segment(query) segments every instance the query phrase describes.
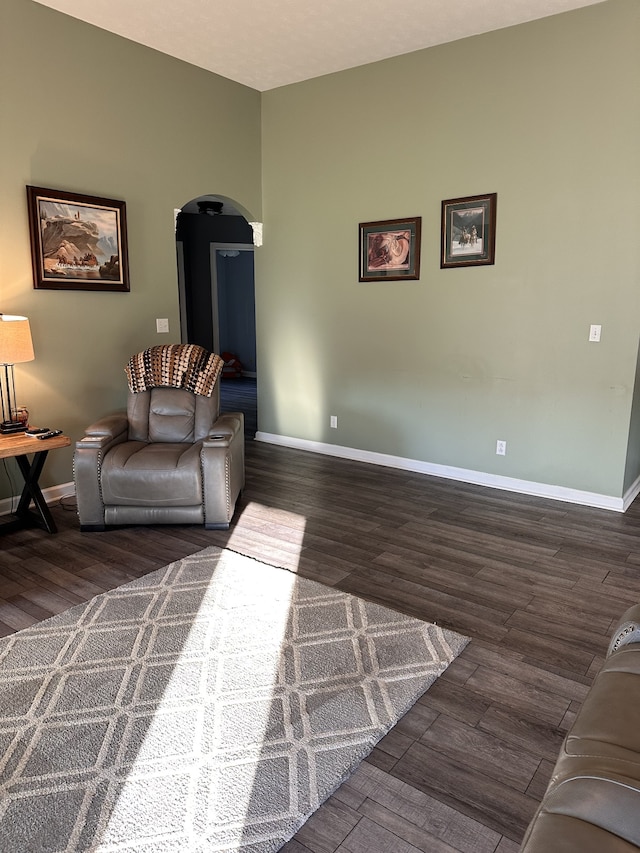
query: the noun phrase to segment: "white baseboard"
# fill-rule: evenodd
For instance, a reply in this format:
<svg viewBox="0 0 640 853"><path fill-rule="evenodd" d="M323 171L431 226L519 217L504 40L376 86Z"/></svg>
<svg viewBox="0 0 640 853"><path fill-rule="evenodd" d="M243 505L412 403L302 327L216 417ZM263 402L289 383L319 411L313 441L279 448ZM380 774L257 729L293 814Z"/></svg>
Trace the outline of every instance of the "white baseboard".
<svg viewBox="0 0 640 853"><path fill-rule="evenodd" d="M627 510L633 501L640 493L640 475L638 477L623 496L623 511Z"/></svg>
<svg viewBox="0 0 640 853"><path fill-rule="evenodd" d="M390 455L261 432L256 432L255 440L297 449L435 476L512 492L620 512L624 512L633 500L640 492L640 477L622 498L552 485L437 464Z"/></svg>
<svg viewBox="0 0 640 853"><path fill-rule="evenodd" d="M75 484L72 482L51 487L42 490L43 497L49 506L62 498L75 496ZM19 495L12 498L5 498L0 501L0 516L10 514L16 507L20 498Z"/></svg>
<svg viewBox="0 0 640 853"><path fill-rule="evenodd" d="M625 512L640 493L640 475L633 483L622 498L499 476L399 457L261 432L256 432L255 440L273 444L367 463L380 465L483 486L619 512ZM43 495L47 504L52 504L64 497L73 497L75 493L75 484L71 482L43 489ZM0 515L8 515L17 504L19 497L0 499Z"/></svg>

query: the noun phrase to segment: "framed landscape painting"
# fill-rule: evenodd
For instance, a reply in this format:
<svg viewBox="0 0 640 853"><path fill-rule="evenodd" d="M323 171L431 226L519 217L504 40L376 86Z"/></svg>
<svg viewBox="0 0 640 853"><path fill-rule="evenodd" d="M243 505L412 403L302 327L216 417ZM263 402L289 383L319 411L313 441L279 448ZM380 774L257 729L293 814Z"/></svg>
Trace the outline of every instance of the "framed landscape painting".
<svg viewBox="0 0 640 853"><path fill-rule="evenodd" d="M34 285L36 289L80 290L92 291L130 291L128 263L125 202L63 191L27 186L27 198Z"/></svg>
<svg viewBox="0 0 640 853"><path fill-rule="evenodd" d="M442 201L442 235L441 268L446 268L495 264L496 215L497 193L492 193Z"/></svg>
<svg viewBox="0 0 640 853"><path fill-rule="evenodd" d="M382 280L391 281L420 279L420 255L421 217L363 223L359 224L359 246L360 268L359 281L369 282Z"/></svg>

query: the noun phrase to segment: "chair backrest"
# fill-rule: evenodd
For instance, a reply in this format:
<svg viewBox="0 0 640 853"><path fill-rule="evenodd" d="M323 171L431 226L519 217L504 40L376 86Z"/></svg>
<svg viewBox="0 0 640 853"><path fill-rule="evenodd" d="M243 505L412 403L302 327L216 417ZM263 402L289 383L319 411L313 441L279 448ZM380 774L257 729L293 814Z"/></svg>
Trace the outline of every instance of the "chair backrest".
<svg viewBox="0 0 640 853"><path fill-rule="evenodd" d="M195 394L187 390L169 387L158 387L136 393L129 393L127 407L130 440L175 443L191 443L201 440L209 434L212 425L218 417L220 408L220 390L218 381L211 396L207 397Z"/></svg>

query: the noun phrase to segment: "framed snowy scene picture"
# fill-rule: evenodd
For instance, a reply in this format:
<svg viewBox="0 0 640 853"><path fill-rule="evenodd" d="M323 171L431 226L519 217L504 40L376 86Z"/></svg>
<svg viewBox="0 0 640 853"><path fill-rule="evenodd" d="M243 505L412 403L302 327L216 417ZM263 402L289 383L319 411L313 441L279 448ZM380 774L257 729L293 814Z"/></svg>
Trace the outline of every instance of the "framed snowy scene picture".
<svg viewBox="0 0 640 853"><path fill-rule="evenodd" d="M441 268L448 268L481 265L490 265L495 263L496 217L497 193L492 193L442 201L442 221Z"/></svg>

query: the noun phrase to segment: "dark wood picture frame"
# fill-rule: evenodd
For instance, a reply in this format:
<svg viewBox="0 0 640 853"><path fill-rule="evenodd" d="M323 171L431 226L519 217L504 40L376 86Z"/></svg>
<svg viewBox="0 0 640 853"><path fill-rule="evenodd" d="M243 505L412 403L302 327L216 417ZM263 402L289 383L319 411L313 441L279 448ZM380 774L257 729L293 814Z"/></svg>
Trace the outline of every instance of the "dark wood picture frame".
<svg viewBox="0 0 640 853"><path fill-rule="evenodd" d="M126 219L126 203L122 201L64 191L31 186L26 186L34 287L41 289L99 291L130 291Z"/></svg>
<svg viewBox="0 0 640 853"><path fill-rule="evenodd" d="M441 268L450 268L483 265L491 265L495 263L497 193L491 193L442 201L442 219Z"/></svg>
<svg viewBox="0 0 640 853"><path fill-rule="evenodd" d="M420 274L421 217L398 219L359 223L359 282L385 281L418 280Z"/></svg>

